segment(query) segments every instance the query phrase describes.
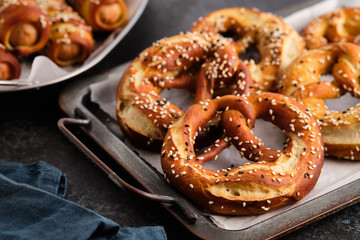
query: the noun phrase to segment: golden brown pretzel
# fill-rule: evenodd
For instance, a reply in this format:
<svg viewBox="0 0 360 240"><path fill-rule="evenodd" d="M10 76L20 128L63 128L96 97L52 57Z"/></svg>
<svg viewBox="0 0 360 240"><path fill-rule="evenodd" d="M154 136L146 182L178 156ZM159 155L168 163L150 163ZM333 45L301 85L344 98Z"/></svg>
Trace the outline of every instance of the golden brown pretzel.
<svg viewBox="0 0 360 240"><path fill-rule="evenodd" d="M48 20L33 0L17 0L13 1L9 0L0 0L0 42L10 51L12 51L21 56L25 56L36 52L42 49L46 44L50 35L50 25Z"/></svg>
<svg viewBox="0 0 360 240"><path fill-rule="evenodd" d="M355 160L360 160L360 104L344 111L339 111L329 110L325 103L325 99L335 98L339 97L347 91L351 93L354 97L360 98L359 74L360 68L360 46L350 43L333 43L319 48L307 51L297 59L287 68L279 82L279 91L285 95L293 97L304 104L315 116L319 121L326 149L326 154L337 157ZM321 80L320 76L331 72L335 80L331 82Z"/></svg>
<svg viewBox="0 0 360 240"><path fill-rule="evenodd" d="M94 48L94 39L91 31L91 27L87 25L83 19L68 5L62 0L35 0L42 10L47 16L51 22L51 35L45 50L45 54L53 61L60 66L66 66L78 63L83 63L90 54Z"/></svg>
<svg viewBox="0 0 360 240"><path fill-rule="evenodd" d="M4 45L0 44L0 80L10 80L19 78L21 72L21 68L19 63L15 56L6 50L6 48Z"/></svg>
<svg viewBox="0 0 360 240"><path fill-rule="evenodd" d="M123 0L100 0L96 1L90 0L69 0L70 5L78 12L95 31L111 31L119 27L124 24L127 18L127 6Z"/></svg>
<svg viewBox="0 0 360 240"><path fill-rule="evenodd" d="M200 18L193 26L192 31L201 31L221 33L226 36L231 35L233 39L233 44L236 48L239 54L245 52L251 44L256 46L261 60L257 63L253 60L248 61L248 66L252 77L255 82L255 87L264 91L275 91L276 84L275 83L281 71L304 50L304 42L302 38L293 28L282 21L282 19L272 14L260 11L256 9L240 8L230 8L228 9L223 9L212 12L205 16Z"/></svg>
<svg viewBox="0 0 360 240"><path fill-rule="evenodd" d="M236 51L229 45L227 40L219 35L210 33L187 33L160 40L144 51L131 63L119 82L116 107L117 115L121 128L135 144L145 147L160 146L167 130L171 123L183 114L183 110L159 96L164 88L184 88L196 93L194 102L206 101L219 94L240 94L250 91L251 81L247 68L238 57Z"/></svg>
<svg viewBox="0 0 360 240"><path fill-rule="evenodd" d="M304 38L308 49L312 49L320 47L325 45L329 43L340 42L350 42L360 44L360 8L352 7L347 8L340 8L320 16L312 20L305 28L302 34Z"/></svg>
<svg viewBox="0 0 360 240"><path fill-rule="evenodd" d="M274 93L258 92L240 96L228 95L211 100L204 104L196 104L191 106L185 114L174 123L165 136L161 154L162 167L166 178L172 185L203 208L217 213L236 215L261 214L302 199L314 186L320 174L324 157L323 146L319 128L315 118L305 110L301 104L283 95ZM231 142L241 155L254 162L242 166L219 170L206 169L203 164L213 158L197 156L194 149L195 140L198 129L205 124L215 115L221 115L221 124L224 130L226 141ZM278 126L285 134L288 142L282 151L267 149L259 138L255 137L251 130L255 123L255 118L261 118Z"/></svg>

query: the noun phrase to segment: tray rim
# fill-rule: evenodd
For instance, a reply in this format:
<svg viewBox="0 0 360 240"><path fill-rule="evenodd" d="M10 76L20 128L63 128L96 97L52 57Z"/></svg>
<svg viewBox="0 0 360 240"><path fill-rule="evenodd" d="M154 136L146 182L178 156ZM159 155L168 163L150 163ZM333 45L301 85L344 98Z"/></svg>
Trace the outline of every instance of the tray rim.
<svg viewBox="0 0 360 240"><path fill-rule="evenodd" d="M147 5L149 0L139 0L140 2L138 7L131 19L124 26L119 28L120 30L116 35L112 41L106 47L87 63L72 71L62 76L48 81L44 81L36 84L24 85L15 86L13 85L1 85L0 92L13 92L31 89L43 87L55 84L64 81L68 80L81 74L85 72L90 69L97 64L102 60L115 48L117 44L121 42L122 40L134 26L144 11ZM127 1L132 1L130 0L124 0ZM106 41L107 38L103 39ZM17 80L12 80L15 82ZM96 49L93 50L96 51Z"/></svg>
<svg viewBox="0 0 360 240"><path fill-rule="evenodd" d="M166 184L166 188L165 192L176 198L189 208L197 216L197 220L194 224L188 223L183 216L169 205L161 204L190 231L197 236L206 239L216 239L220 238L237 239L240 233L245 239L271 239L280 237L327 216L355 203L360 201L360 178L346 185L345 185L309 201L294 207L285 212L276 215L261 222L244 229L238 230L227 230L217 226L209 220L205 213L200 210L188 200ZM130 148L126 146L120 138L110 131L105 122L101 122L83 103L83 99L90 93L90 84L106 79L106 75L122 71L124 64L85 79L80 79L67 86L61 93L59 97L59 107L70 117L75 117L75 108L80 109L91 120L91 127L81 129L111 156L126 171L142 186L149 192L157 194L164 194L164 192L159 190L159 184L165 183L163 178L159 179L161 174L152 168L142 159L133 152ZM127 157L132 157L131 162L135 161L142 166L140 172L145 172L148 178L152 171L151 180L145 180L142 176L131 174L135 169L121 158L118 154L117 150L113 150L116 144L116 148L123 148ZM105 134L106 141L100 136Z"/></svg>

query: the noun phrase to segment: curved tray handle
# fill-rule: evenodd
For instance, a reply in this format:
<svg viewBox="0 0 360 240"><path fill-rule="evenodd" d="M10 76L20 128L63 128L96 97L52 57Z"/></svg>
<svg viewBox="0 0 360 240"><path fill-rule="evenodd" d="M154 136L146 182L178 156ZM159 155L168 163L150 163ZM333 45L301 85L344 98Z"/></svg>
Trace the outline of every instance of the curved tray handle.
<svg viewBox="0 0 360 240"><path fill-rule="evenodd" d="M176 207L183 213L186 218L188 222L192 224L196 222L196 216L184 205L175 198L174 197L149 193L134 187L126 182L121 178L101 160L88 148L65 126L68 125L73 125L89 127L91 125L91 121L87 119L67 118L61 118L58 122L58 126L61 132L76 146L94 163L118 186L126 189L147 199L170 204L174 207Z"/></svg>

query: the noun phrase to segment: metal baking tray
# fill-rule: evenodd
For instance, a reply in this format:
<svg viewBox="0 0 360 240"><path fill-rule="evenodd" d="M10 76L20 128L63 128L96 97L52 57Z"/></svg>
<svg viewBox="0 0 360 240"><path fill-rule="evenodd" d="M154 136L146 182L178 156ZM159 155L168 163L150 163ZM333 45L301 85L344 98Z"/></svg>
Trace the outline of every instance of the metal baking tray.
<svg viewBox="0 0 360 240"><path fill-rule="evenodd" d="M342 209L350 205L360 201L360 179L343 186L312 200L296 206L288 210L242 230L227 230L219 227L210 220L207 214L167 184L161 174L133 151L124 143L125 137L122 133L116 121L100 109L98 105L90 101L90 84L106 79L109 74L121 76L125 66L119 66L112 69L85 79L80 79L74 82L63 90L59 97L59 104L61 108L69 118L60 119L58 123L60 130L77 146L118 185L124 186L128 189L149 199L158 201L180 222L195 235L204 239L236 239L240 236L244 239L271 239L280 237ZM77 125L96 143L112 157L114 161L132 176L146 191L143 191L135 188L125 182L96 156L78 139L69 130L68 125Z"/></svg>

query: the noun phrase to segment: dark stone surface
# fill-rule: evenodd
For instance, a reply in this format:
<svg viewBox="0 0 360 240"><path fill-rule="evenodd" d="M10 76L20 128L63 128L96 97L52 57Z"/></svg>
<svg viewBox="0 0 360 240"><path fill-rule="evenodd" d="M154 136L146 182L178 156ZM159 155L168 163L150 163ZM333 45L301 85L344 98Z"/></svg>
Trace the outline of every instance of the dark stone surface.
<svg viewBox="0 0 360 240"><path fill-rule="evenodd" d="M169 239L197 239L159 204L144 199L117 187L62 135L57 126L58 119L65 116L59 108L58 103L58 96L61 90L73 80L35 90L6 93L0 93L0 161L13 161L27 163L43 160L57 167L67 174L69 184L66 198L83 206L91 209L113 220L123 226L129 226L160 225L165 227ZM224 1L168 0L151 0L142 16L135 26L120 44L99 64L83 76L88 75L108 69L131 59L137 55L141 50L162 37L174 35L191 27L191 23L200 16L208 12L219 8L235 6L256 7L265 11L274 11L300 1L279 0L275 1L255 0L232 1L228 0ZM286 239L360 239L360 204L358 203L339 212L314 223L284 237ZM121 173L122 177L131 182L126 173ZM75 130L82 138L81 131Z"/></svg>

